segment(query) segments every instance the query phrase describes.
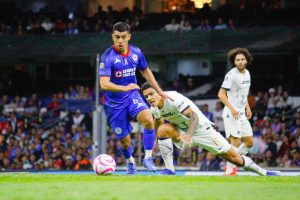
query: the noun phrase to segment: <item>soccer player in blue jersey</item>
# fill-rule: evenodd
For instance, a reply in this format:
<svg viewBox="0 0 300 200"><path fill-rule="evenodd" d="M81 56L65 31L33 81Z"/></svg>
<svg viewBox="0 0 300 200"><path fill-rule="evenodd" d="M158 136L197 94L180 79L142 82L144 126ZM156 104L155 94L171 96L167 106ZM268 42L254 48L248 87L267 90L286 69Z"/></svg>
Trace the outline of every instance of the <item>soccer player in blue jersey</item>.
<svg viewBox="0 0 300 200"><path fill-rule="evenodd" d="M123 22L119 22L114 24L112 32L113 46L106 50L101 57L101 62L99 68L100 83L101 89L105 91L103 99L105 113L108 117L109 124L119 140L121 144L120 153L126 158L128 174L134 174L137 172L134 160L132 156L132 151L130 133L132 131L132 127L130 124L130 119L135 119L143 125L144 129L143 138L145 153L145 157L143 160L143 165L150 171L155 171L155 168L152 157L152 151L155 139L155 129L152 114L139 93L140 88L137 84L136 73L136 69L140 70L147 81L151 83L162 96L167 97L160 88L147 64L145 57L139 48L128 43L131 38L130 30L130 26Z"/></svg>

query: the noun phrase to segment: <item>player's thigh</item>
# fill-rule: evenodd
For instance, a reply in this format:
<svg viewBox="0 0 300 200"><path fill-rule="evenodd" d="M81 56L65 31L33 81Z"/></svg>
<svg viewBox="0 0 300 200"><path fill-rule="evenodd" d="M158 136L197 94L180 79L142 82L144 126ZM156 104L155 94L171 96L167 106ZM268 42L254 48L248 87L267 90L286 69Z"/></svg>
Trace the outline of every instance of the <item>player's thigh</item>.
<svg viewBox="0 0 300 200"><path fill-rule="evenodd" d="M117 139L121 139L127 136L132 130L133 129L131 125L128 117L127 110L123 108L119 109L109 109L105 108L107 114L108 112L108 121L110 126L112 130L116 135Z"/></svg>
<svg viewBox="0 0 300 200"><path fill-rule="evenodd" d="M234 137L237 138L241 138L241 124L240 119L234 119L231 115L227 115L223 118L225 131L226 135L226 138Z"/></svg>
<svg viewBox="0 0 300 200"><path fill-rule="evenodd" d="M129 116L133 119L135 119L142 124L144 128L149 129L153 129L154 127L154 123L152 115L149 109L142 98L139 93L135 93L132 97L132 99L128 100L127 105L127 109Z"/></svg>
<svg viewBox="0 0 300 200"><path fill-rule="evenodd" d="M253 133L251 125L249 121L244 114L242 117L241 115L241 137L243 138L248 137L252 137L253 135Z"/></svg>
<svg viewBox="0 0 300 200"><path fill-rule="evenodd" d="M224 153L228 151L231 147L231 146L227 140L218 132L212 127L208 127L210 128L205 130L206 131L198 132L194 133L192 138L193 142L193 146L199 146L211 152L216 155Z"/></svg>
<svg viewBox="0 0 300 200"><path fill-rule="evenodd" d="M154 122L153 117L149 109L147 108L143 110L138 113L136 117L137 121L143 125L143 127L147 128L148 129L153 129L154 127Z"/></svg>
<svg viewBox="0 0 300 200"><path fill-rule="evenodd" d="M165 123L163 124L162 124L158 127L157 132L157 137L160 138L171 138L173 141L173 139L177 139L180 135L180 133L177 127L174 125L170 123Z"/></svg>

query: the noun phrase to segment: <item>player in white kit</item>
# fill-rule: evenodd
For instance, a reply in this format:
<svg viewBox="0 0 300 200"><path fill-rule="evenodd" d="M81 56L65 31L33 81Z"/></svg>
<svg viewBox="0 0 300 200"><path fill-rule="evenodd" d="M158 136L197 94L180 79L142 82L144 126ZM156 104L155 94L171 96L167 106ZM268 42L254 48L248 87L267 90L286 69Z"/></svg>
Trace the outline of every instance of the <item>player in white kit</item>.
<svg viewBox="0 0 300 200"><path fill-rule="evenodd" d="M251 79L249 71L245 67L250 64L252 60L252 57L248 50L243 48L236 48L228 52L228 62L234 66L226 75L218 94L219 98L225 106L223 112L223 118L225 129L226 136L239 154L245 155L248 153L248 149L253 146L253 134L251 126L248 120L252 117L252 113L248 103L248 98L249 90L251 83ZM225 171L225 175L235 175L236 173L237 167L231 163L227 162Z"/></svg>
<svg viewBox="0 0 300 200"><path fill-rule="evenodd" d="M237 165L242 167L246 170L252 171L260 175L278 175L278 172L268 171L260 167L252 161L249 157L240 155L235 151L224 137L212 127L212 123L207 119L193 102L176 91L170 91L165 93L174 100L167 99L160 95L149 83L145 83L141 88L144 96L151 106L150 110L155 118L155 127L157 130L158 143L166 168L161 174L174 175L175 171L173 163L173 148L172 141L178 148L183 148L186 146L199 146ZM166 124L165 120L168 121Z"/></svg>

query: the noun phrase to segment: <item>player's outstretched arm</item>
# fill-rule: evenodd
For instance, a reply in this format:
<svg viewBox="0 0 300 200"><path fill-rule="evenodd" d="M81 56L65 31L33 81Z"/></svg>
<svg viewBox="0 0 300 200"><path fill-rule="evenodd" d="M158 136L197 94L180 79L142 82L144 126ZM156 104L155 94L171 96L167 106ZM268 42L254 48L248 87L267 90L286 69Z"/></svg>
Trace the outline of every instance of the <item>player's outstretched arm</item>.
<svg viewBox="0 0 300 200"><path fill-rule="evenodd" d="M180 135L179 138L181 140L187 145L191 145L192 143L192 135L195 131L199 122L199 118L197 114L190 108L188 108L183 112L183 116L184 115L190 119L188 128L185 134Z"/></svg>
<svg viewBox="0 0 300 200"><path fill-rule="evenodd" d="M175 101L172 98L165 94L159 86L151 70L147 67L144 71L141 71L144 77L153 87L159 94L165 98L167 98L173 101Z"/></svg>
<svg viewBox="0 0 300 200"><path fill-rule="evenodd" d="M101 76L99 80L99 82L101 89L110 91L115 92L126 92L131 90L138 89L139 91L140 87L136 84L132 83L126 86L119 85L115 84L110 81L110 77L102 76Z"/></svg>

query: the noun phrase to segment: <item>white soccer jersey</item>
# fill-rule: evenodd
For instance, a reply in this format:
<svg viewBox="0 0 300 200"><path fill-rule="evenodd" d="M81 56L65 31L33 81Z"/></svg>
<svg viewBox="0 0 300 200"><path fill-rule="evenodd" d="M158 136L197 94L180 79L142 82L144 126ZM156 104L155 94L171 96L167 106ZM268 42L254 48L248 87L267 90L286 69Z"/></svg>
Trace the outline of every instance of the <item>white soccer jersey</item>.
<svg viewBox="0 0 300 200"><path fill-rule="evenodd" d="M233 107L239 111L240 113L244 113L245 112L245 108L248 100L248 96L251 83L251 79L249 71L246 68L245 73L238 72L240 71L235 67L229 71L226 75L222 85L221 87L227 90L227 94L229 102L231 103Z"/></svg>
<svg viewBox="0 0 300 200"><path fill-rule="evenodd" d="M167 91L166 94L174 100L174 101L167 99L165 100L164 105L162 109L158 109L157 107L151 107L150 110L155 118L158 119L162 117L166 120L175 125L180 129L184 131L188 129L190 119L182 114L186 109L190 108L197 114L199 119L199 123L197 129L198 130L200 130L209 126L213 123L208 120L193 102L181 94L176 92L177 91Z"/></svg>

